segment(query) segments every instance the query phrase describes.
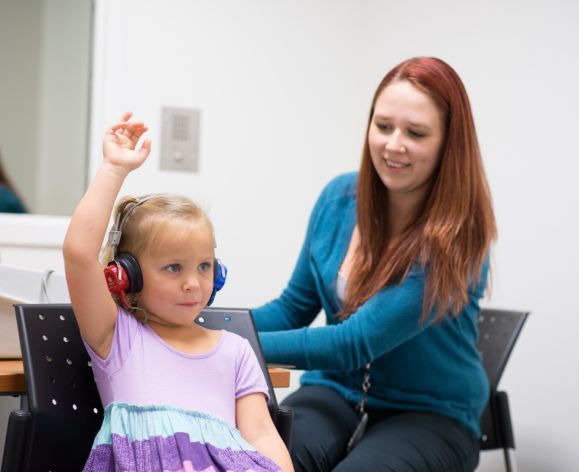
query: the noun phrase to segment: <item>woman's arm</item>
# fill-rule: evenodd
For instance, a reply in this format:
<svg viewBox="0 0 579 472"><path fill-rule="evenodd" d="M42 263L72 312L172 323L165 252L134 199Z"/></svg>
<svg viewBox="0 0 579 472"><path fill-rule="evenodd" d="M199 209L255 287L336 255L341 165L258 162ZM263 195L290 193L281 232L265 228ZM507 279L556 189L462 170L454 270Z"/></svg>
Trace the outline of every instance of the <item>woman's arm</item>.
<svg viewBox="0 0 579 472"><path fill-rule="evenodd" d="M262 454L270 459L278 465L284 472L293 471L293 466L287 449L278 433L269 413L263 393L252 393L236 399L236 424L243 437Z"/></svg>
<svg viewBox="0 0 579 472"><path fill-rule="evenodd" d="M103 143L103 163L74 212L63 243L63 252L68 289L73 308L82 336L92 349L102 358L106 358L110 349L117 313L117 307L108 290L99 259L100 250L115 200L126 176L144 162L150 152L150 141L145 141L140 149L136 150L137 142L147 129L143 123L129 122L132 113L125 113L120 121L107 130Z"/></svg>
<svg viewBox="0 0 579 472"><path fill-rule="evenodd" d="M316 202L309 218L306 234L298 259L288 285L278 298L258 308L252 310L253 317L258 331L274 331L294 329L307 326L315 319L322 307L321 299L317 289L316 282L310 262L312 236L318 223L325 206L333 199L343 197L340 188L344 186L341 182L344 176L340 176L329 183L322 191Z"/></svg>
<svg viewBox="0 0 579 472"><path fill-rule="evenodd" d="M424 285L423 275L410 275L402 284L384 289L369 300L347 319L342 323L320 327L299 329L258 334L268 363L285 363L293 365L298 369L311 370L316 369L350 371L361 367L388 352L419 333L428 326L430 322L420 323Z"/></svg>
<svg viewBox="0 0 579 472"><path fill-rule="evenodd" d="M309 239L306 237L295 268L287 287L278 298L258 308L251 310L258 331L273 331L293 329L309 325L321 309L321 302L316 289L315 281L308 263Z"/></svg>
<svg viewBox="0 0 579 472"><path fill-rule="evenodd" d="M403 282L383 289L361 306L345 321L338 324L313 328L305 328L275 332L259 333L260 340L267 362L289 364L305 370L333 370L350 371L361 368L365 363L370 362L382 356L420 333L431 325L434 319L433 311L426 321L421 323L425 281L427 274L424 270L415 267ZM488 259L483 267L480 280L469 289L470 303L475 309L483 295L488 273Z"/></svg>

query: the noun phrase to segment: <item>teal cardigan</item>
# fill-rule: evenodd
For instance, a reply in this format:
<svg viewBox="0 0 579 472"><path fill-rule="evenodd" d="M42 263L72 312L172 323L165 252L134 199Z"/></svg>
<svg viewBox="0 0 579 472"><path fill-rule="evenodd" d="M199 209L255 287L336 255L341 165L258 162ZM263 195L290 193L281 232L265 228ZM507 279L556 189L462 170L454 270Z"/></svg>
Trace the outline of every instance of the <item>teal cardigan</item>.
<svg viewBox="0 0 579 472"><path fill-rule="evenodd" d="M356 172L335 177L324 189L311 214L304 243L291 279L280 297L252 311L267 362L290 364L307 371L301 377L301 385L324 385L334 389L354 406L360 399L364 365L371 361L369 398L366 405L370 408L432 411L454 418L479 436L479 419L489 397L489 386L476 346L479 305L487 280L488 260L484 267L480 279L471 285L468 302L459 315L437 323L430 321L420 323L426 275L426 271L417 264L400 284L386 286L343 322L336 322L335 315L341 307L335 291L337 274L347 250L356 220ZM308 327L322 308L326 315L326 327Z"/></svg>

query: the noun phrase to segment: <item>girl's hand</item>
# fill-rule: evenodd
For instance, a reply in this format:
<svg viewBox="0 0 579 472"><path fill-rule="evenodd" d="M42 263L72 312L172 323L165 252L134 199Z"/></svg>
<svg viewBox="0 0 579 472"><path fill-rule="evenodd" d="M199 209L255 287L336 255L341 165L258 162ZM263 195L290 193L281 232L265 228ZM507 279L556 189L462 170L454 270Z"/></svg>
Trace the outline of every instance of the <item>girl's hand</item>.
<svg viewBox="0 0 579 472"><path fill-rule="evenodd" d="M144 141L139 150L136 145L141 137L148 129L142 122L134 122L128 121L131 117L133 113L127 112L121 117L121 121L113 125L106 131L103 142L103 146L104 162L110 164L123 170L129 172L141 166L149 155L151 148L151 143L148 139Z"/></svg>

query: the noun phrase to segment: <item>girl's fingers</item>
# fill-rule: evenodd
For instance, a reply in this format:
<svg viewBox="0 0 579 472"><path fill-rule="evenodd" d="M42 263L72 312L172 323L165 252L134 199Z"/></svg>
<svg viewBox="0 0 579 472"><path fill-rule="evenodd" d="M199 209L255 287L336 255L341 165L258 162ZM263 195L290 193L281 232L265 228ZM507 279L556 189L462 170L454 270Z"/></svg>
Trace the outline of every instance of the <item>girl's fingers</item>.
<svg viewBox="0 0 579 472"><path fill-rule="evenodd" d="M151 148L151 141L150 139L146 139L143 143L141 147L138 152L141 158L145 159L147 157L150 152Z"/></svg>
<svg viewBox="0 0 579 472"><path fill-rule="evenodd" d="M111 126L108 131L109 133L113 133L119 136L124 136L132 140L135 135L139 137L149 129L141 122L132 123L120 122L122 123L117 123Z"/></svg>
<svg viewBox="0 0 579 472"><path fill-rule="evenodd" d="M122 141L119 141L118 145L130 145L134 149L139 140L148 129L143 122L132 122L128 121L131 117L133 113L127 112L121 116L121 121L114 124L107 130L107 134L112 135ZM145 147L146 154L148 154L150 150L150 140L147 140L147 145L143 144L141 148Z"/></svg>

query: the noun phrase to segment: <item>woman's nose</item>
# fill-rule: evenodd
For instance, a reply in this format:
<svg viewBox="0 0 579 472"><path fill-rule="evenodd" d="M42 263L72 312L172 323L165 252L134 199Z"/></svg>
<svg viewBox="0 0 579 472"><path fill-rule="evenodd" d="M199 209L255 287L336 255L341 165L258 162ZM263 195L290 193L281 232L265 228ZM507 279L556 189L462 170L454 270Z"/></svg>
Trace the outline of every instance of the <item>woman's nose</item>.
<svg viewBox="0 0 579 472"><path fill-rule="evenodd" d="M404 148L402 141L402 137L399 130L396 130L390 134L387 138L385 145L385 149L388 151L397 152L401 152L401 149Z"/></svg>

